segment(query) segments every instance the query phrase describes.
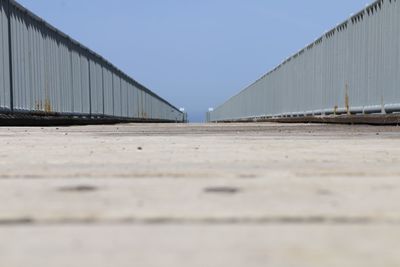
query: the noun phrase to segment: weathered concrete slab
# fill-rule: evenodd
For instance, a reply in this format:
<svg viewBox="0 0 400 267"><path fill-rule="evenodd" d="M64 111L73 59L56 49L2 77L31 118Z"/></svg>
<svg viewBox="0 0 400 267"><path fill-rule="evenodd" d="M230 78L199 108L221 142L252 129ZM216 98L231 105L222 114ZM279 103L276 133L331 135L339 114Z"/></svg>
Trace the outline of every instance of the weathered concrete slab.
<svg viewBox="0 0 400 267"><path fill-rule="evenodd" d="M280 224L313 223L326 224L400 224L400 186L398 178L387 177L377 178L266 178L231 178L187 179L157 178L148 178L139 179L80 179L9 179L0 181L1 194L0 202L8 205L0 205L0 223L7 224L11 222L42 224L75 223L133 223L138 224L153 223L160 224L165 223L210 224L215 223Z"/></svg>
<svg viewBox="0 0 400 267"><path fill-rule="evenodd" d="M387 127L260 123L256 124L196 125L178 125L142 124L53 128L0 128L0 241L0 262L1 266L251 266L399 266L400 260L396 249L399 244L400 208L400 127Z"/></svg>
<svg viewBox="0 0 400 267"><path fill-rule="evenodd" d="M226 266L238 267L247 266L283 266L287 267L310 266L346 267L361 266L365 267L388 266L398 266L400 259L398 248L400 237L399 226L370 226L354 225L350 226L288 225L265 226L261 225L179 225L160 225L134 226L118 225L96 226L46 226L32 227L24 226L5 228L0 228L0 266L48 266L71 267L90 266L103 267L116 266L120 267L143 266L155 267L162 266L184 266L203 267Z"/></svg>

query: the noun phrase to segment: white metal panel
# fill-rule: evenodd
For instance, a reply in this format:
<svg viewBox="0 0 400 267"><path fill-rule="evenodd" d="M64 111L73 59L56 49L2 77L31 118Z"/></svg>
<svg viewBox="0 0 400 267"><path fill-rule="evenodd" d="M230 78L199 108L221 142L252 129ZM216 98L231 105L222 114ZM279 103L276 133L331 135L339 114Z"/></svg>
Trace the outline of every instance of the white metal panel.
<svg viewBox="0 0 400 267"><path fill-rule="evenodd" d="M8 38L9 34L8 29L8 20L6 12L6 6L4 1L1 1L0 4L0 68L1 66L0 75L0 109L11 109L10 88L10 72L9 63L10 65L9 58L9 42Z"/></svg>
<svg viewBox="0 0 400 267"><path fill-rule="evenodd" d="M263 117L317 114L325 114L355 112L379 112L400 111L399 69L400 65L400 2L395 0L379 0L325 34L320 38L288 59L241 92L211 112L209 116L212 121L230 120Z"/></svg>
<svg viewBox="0 0 400 267"><path fill-rule="evenodd" d="M122 117L122 103L121 84L121 78L118 76L114 74L113 75L113 89L114 95L113 93L114 105L114 116L121 117Z"/></svg>
<svg viewBox="0 0 400 267"><path fill-rule="evenodd" d="M105 115L121 117L129 117L163 119L162 111L165 106L177 111L177 109L161 98L123 73L103 58L56 29L15 2L10 0L10 23L7 16L8 8L5 1L0 1L0 65L2 69L0 73L0 109L13 107L15 112L45 112L49 114L58 113L66 115ZM11 43L11 51L8 50ZM7 31L10 26L11 32Z"/></svg>
<svg viewBox="0 0 400 267"><path fill-rule="evenodd" d="M89 60L90 70L90 81L91 103L91 111L93 115L102 115L104 114L103 103L103 73L101 65L92 59Z"/></svg>
<svg viewBox="0 0 400 267"><path fill-rule="evenodd" d="M113 106L114 106L113 93L113 77L112 73L109 69L105 68L103 68L104 88L104 103L105 115L112 116L114 115Z"/></svg>

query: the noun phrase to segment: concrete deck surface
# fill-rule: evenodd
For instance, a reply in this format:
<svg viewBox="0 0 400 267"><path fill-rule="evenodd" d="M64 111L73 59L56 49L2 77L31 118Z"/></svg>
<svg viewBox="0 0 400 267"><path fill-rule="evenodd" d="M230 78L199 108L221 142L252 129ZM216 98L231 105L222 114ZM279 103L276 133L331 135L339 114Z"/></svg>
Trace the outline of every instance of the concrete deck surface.
<svg viewBox="0 0 400 267"><path fill-rule="evenodd" d="M10 267L97 266L197 266L201 267L228 266L288 266L400 266L400 220L400 127L386 127L295 124L254 123L248 124L177 125L173 124L135 124L103 126L36 128L0 128L0 266Z"/></svg>

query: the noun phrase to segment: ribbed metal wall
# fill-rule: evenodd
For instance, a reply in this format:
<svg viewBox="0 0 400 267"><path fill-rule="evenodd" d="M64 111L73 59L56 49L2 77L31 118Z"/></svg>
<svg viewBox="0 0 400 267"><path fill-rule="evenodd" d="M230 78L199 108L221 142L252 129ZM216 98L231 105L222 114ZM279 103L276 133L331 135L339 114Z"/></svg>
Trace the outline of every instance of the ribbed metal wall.
<svg viewBox="0 0 400 267"><path fill-rule="evenodd" d="M400 0L380 0L375 2L294 55L250 86L207 115L208 121L227 121L260 118L341 114L350 113L387 113L400 111Z"/></svg>
<svg viewBox="0 0 400 267"><path fill-rule="evenodd" d="M67 116L115 117L141 120L148 119L168 121L183 121L184 117L183 113L145 87L123 73L103 58L51 26L12 0L0 0L0 110L19 113L46 114L59 114Z"/></svg>
<svg viewBox="0 0 400 267"><path fill-rule="evenodd" d="M6 109L10 109L10 71L9 64L10 66L9 57L9 41L8 37L9 37L8 25L7 10L7 5L1 1L0 6L0 107Z"/></svg>

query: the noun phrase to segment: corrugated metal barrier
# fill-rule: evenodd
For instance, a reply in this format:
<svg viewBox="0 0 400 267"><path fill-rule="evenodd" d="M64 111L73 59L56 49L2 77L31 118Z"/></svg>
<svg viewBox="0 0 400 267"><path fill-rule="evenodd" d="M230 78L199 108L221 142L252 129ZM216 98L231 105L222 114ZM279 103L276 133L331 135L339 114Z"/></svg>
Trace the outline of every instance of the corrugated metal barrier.
<svg viewBox="0 0 400 267"><path fill-rule="evenodd" d="M323 115L387 113L400 112L400 0L378 0L333 29L282 63L243 91L212 111L207 113L207 121L224 121L247 120L262 118L293 117L302 116L319 116Z"/></svg>
<svg viewBox="0 0 400 267"><path fill-rule="evenodd" d="M7 112L28 114L43 115L83 116L92 118L111 117L139 120L172 121L182 122L185 115L175 107L122 72L100 56L51 26L41 19L33 14L13 0L0 0L0 108L3 113Z"/></svg>

